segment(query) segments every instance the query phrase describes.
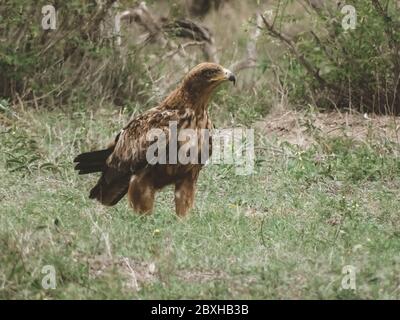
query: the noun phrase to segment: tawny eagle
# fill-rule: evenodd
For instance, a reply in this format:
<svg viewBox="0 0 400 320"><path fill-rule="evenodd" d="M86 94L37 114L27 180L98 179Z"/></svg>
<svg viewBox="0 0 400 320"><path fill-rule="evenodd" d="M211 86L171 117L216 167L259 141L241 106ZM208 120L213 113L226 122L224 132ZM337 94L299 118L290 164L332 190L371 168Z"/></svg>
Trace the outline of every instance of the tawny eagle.
<svg viewBox="0 0 400 320"><path fill-rule="evenodd" d="M104 205L113 206L128 193L129 202L135 211L141 213L151 213L153 209L155 193L164 187L171 184L175 186L175 203L176 213L183 217L194 204L195 185L200 171L204 165L203 161L184 163L178 161L174 163L149 162L148 152L151 145L156 143L149 138L150 131L161 132L166 136L165 143L170 157L168 146L172 142L171 123L175 123L178 135L184 129L191 129L198 134L198 140L197 157L201 155L207 139L212 140L205 135L206 129L211 130L212 126L207 107L211 96L217 86L226 81L236 82L234 74L230 71L215 63L201 63L185 75L181 83L157 106L132 119L121 131L107 149L83 153L77 156L73 161L77 163L75 168L81 174L101 172L101 176L97 183L90 192L90 198L96 199ZM177 148L174 152L178 152L186 141L177 142ZM211 155L211 147L209 143L207 153Z"/></svg>

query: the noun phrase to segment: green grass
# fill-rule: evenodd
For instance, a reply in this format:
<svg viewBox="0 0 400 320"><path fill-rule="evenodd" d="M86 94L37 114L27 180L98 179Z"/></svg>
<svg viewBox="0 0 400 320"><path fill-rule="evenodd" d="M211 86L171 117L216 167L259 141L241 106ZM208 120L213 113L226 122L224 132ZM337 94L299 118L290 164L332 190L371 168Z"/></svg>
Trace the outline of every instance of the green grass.
<svg viewBox="0 0 400 320"><path fill-rule="evenodd" d="M149 217L140 217L132 212L125 199L114 208L106 208L88 199L88 191L98 176L78 176L73 170L72 159L79 152L103 146L128 118L127 114L100 109L95 112L71 111L67 115L60 112L20 112L14 115L2 113L12 124L1 126L0 143L2 147L0 158L0 299L59 299L114 298L131 299L203 298L214 299L315 299L376 299L400 299L400 165L398 157L399 146L369 141L359 144L344 138L325 139L305 150L287 144L283 145L264 136L258 136L257 145L269 145L257 153L257 165L252 176L237 176L231 166L208 166L203 170L199 183L195 208L187 219L180 220L174 214L172 189L167 189L158 195L155 213ZM349 264L356 268L356 290L341 290L342 268ZM53 290L42 289L42 268L46 265L54 265L56 272L57 287Z"/></svg>

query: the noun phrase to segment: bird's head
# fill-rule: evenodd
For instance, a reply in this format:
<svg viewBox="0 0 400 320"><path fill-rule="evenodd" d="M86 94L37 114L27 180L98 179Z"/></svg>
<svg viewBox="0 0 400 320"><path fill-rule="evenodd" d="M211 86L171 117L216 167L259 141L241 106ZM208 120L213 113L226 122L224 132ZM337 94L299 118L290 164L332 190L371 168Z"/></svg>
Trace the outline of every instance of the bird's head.
<svg viewBox="0 0 400 320"><path fill-rule="evenodd" d="M203 97L205 98L210 96L216 87L222 83L228 81L232 81L235 85L236 81L236 77L230 70L223 68L220 64L207 62L206 63L202 63L193 68L185 77L183 80L182 86L188 94L196 98Z"/></svg>

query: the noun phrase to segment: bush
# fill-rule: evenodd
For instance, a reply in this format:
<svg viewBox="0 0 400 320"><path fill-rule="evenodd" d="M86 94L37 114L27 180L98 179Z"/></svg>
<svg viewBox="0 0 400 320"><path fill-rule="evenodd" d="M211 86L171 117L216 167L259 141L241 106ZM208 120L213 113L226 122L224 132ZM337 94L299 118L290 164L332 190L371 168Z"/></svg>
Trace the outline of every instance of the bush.
<svg viewBox="0 0 400 320"><path fill-rule="evenodd" d="M0 96L11 101L20 100L34 104L51 106L65 104L77 99L88 99L107 100L120 105L129 99L135 98L141 87L144 73L140 69L140 65L137 60L136 47L115 48L112 33L112 17L117 11L113 6L114 2L109 0L100 5L95 1L58 1L55 6L57 14L57 30L43 30L41 24L42 17L41 6L48 5L50 1L40 1L28 3L22 0L10 0L0 3L0 74ZM129 51L129 55L121 55L121 50Z"/></svg>
<svg viewBox="0 0 400 320"><path fill-rule="evenodd" d="M264 19L266 30L273 38L277 39L289 49L280 65L284 72L282 79L286 83L290 100L297 105L312 103L322 108L332 107L357 110L361 112L400 114L400 18L399 11L394 1L362 0L355 0L345 4L354 6L357 14L356 28L347 30L342 27L342 20L346 17L341 12L341 8L333 4L315 5L316 1L306 1L307 15L301 18L311 23L311 29L299 33L295 36L289 36L282 30L298 18L281 9L286 7L281 2L287 3L292 1L280 1L276 8L275 23Z"/></svg>

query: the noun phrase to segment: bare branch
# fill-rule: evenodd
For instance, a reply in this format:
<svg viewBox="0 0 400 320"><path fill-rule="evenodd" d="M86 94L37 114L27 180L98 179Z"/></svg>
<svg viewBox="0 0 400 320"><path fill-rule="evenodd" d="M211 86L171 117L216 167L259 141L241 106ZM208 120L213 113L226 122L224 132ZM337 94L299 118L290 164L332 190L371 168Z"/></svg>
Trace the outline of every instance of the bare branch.
<svg viewBox="0 0 400 320"><path fill-rule="evenodd" d="M120 20L126 20L131 19L144 28L148 33L146 41L154 42L158 42L164 47L167 45L168 41L164 36L163 31L162 33L162 28L158 22L157 24L157 19L151 14L147 7L145 2L141 2L136 8L126 10L120 14Z"/></svg>
<svg viewBox="0 0 400 320"><path fill-rule="evenodd" d="M177 48L170 51L165 54L161 57L162 62L163 61L172 57L177 54L181 53L185 53L185 49L188 47L193 46L204 46L205 44L204 42L196 41L192 41L183 44L179 44ZM154 67L156 65L155 63ZM153 67L152 65L151 67ZM157 63L158 65L158 62Z"/></svg>
<svg viewBox="0 0 400 320"><path fill-rule="evenodd" d="M281 40L289 49L295 55L298 60L313 77L320 83L321 87L326 87L327 85L326 81L319 75L319 70L312 65L297 48L297 47L293 40L288 36L282 32L277 31L272 24L267 21L263 15L260 15L270 35Z"/></svg>
<svg viewBox="0 0 400 320"><path fill-rule="evenodd" d="M215 62L219 61L214 44L214 39L209 29L196 22L187 19L171 21L165 18L161 19L151 13L144 2L141 2L138 7L132 9L126 10L119 15L117 19L122 20L132 20L144 28L147 33L144 42L156 42L160 43L162 47L167 47L174 52L172 56L180 52L179 46L171 39L174 37L189 39L194 41L204 43L201 47L206 60ZM121 45L119 25L116 23L117 28L115 31L117 35L117 44Z"/></svg>
<svg viewBox="0 0 400 320"><path fill-rule="evenodd" d="M177 37L190 39L196 41L200 41L204 43L204 46L202 47L204 56L206 60L214 62L218 62L219 61L214 44L214 39L211 32L208 28L188 19L184 19L182 20L175 20L171 22L167 22L163 24L163 29L168 33L173 36Z"/></svg>

